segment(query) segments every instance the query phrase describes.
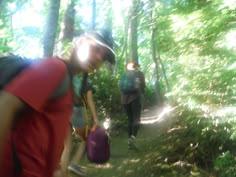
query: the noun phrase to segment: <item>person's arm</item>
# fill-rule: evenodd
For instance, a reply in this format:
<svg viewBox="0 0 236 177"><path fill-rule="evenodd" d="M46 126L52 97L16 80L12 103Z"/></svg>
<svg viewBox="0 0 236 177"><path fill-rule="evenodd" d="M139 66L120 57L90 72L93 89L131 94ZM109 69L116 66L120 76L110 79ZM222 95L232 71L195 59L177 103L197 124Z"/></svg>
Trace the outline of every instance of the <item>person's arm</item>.
<svg viewBox="0 0 236 177"><path fill-rule="evenodd" d="M7 131L9 131L10 130L16 113L26 107L26 104L21 100L17 97L5 91L1 91L0 94L0 160L3 150L3 145L5 141Z"/></svg>
<svg viewBox="0 0 236 177"><path fill-rule="evenodd" d="M146 89L146 85L144 73L140 71L141 81L142 94L143 93L144 93Z"/></svg>
<svg viewBox="0 0 236 177"><path fill-rule="evenodd" d="M63 78L66 71L66 66L60 61L54 60L56 61L50 60L42 60L42 62L37 63L33 64L29 67L20 73L20 75L4 87L4 91L0 91L0 161L7 133L9 132L14 120L16 113L23 111L23 109L28 107L37 111L41 111L41 110Z"/></svg>
<svg viewBox="0 0 236 177"><path fill-rule="evenodd" d="M90 111L91 111L94 122L94 124L99 125L99 122L95 107L93 100L93 95L92 90L88 90L87 95L87 101Z"/></svg>

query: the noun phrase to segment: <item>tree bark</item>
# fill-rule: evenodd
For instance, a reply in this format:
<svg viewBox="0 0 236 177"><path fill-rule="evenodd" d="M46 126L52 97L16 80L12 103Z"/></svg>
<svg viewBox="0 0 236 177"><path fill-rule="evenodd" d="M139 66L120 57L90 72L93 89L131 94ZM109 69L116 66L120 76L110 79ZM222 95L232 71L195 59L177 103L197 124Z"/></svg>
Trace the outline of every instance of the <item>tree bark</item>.
<svg viewBox="0 0 236 177"><path fill-rule="evenodd" d="M60 5L60 0L50 0L49 5L49 10L48 8L49 14L48 12L47 20L45 25L45 29L43 43L43 52L45 57L50 56L54 55L53 54L54 47L58 24L59 11Z"/></svg>
<svg viewBox="0 0 236 177"><path fill-rule="evenodd" d="M152 8L151 15L151 25L152 23L151 30L151 43L152 57L153 61L155 64L155 73L156 77L155 84L156 91L157 103L159 106L163 105L164 99L163 101L163 96L161 92L160 84L159 69L159 64L156 55L157 48L156 43L157 43L156 38L156 32L157 30L155 26L153 25L155 24L154 21L156 20L155 13L155 8ZM155 7L155 1L152 1L153 7ZM160 56L160 52L158 55Z"/></svg>
<svg viewBox="0 0 236 177"><path fill-rule="evenodd" d="M59 42L57 46L57 53L59 53L61 55L66 55L66 52L68 51L63 51L64 48L68 48L65 46L69 44L68 43L72 41L75 34L74 30L75 22L75 10L74 8L75 0L69 0L67 6L63 19L63 21L61 23L61 28L59 38Z"/></svg>
<svg viewBox="0 0 236 177"><path fill-rule="evenodd" d="M132 61L136 62L134 63L139 63L138 60L138 45L137 43L138 39L138 29L137 31L138 23L138 18L137 20L138 14L138 8L137 8L139 3L138 1L140 0L133 0L133 4L131 12L130 30L130 48Z"/></svg>
<svg viewBox="0 0 236 177"><path fill-rule="evenodd" d="M92 3L92 12L91 25L91 30L95 30L96 26L96 0L93 0Z"/></svg>
<svg viewBox="0 0 236 177"><path fill-rule="evenodd" d="M62 37L62 41L66 42L67 41L72 41L72 40L74 36L74 31L75 15L75 11L74 7L75 3L74 1L76 0L71 0L68 5L68 6L64 15L64 21L63 19L64 24L64 28L62 28L63 33Z"/></svg>

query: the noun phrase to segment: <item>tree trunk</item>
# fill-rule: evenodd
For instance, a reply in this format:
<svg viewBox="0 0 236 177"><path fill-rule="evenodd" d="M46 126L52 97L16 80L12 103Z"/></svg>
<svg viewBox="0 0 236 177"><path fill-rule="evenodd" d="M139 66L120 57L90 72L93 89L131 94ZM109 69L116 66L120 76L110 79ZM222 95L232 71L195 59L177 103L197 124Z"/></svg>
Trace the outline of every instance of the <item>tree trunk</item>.
<svg viewBox="0 0 236 177"><path fill-rule="evenodd" d="M138 11L137 9L139 3L138 1L140 0L133 0L133 4L131 12L130 30L130 48L132 61L136 62L134 63L139 63L138 60L138 47L137 43L138 39L138 33L137 29L138 25L138 18L137 20L138 15Z"/></svg>
<svg viewBox="0 0 236 177"><path fill-rule="evenodd" d="M152 8L151 15L151 22L152 20L151 24L153 24L151 27L151 41L152 57L153 61L155 64L155 72L156 78L155 85L156 91L157 103L159 106L163 105L164 100L163 99L163 95L161 93L160 83L159 79L160 81L159 72L159 64L157 60L156 53L157 48L156 43L157 43L156 38L156 27L154 25L155 24L154 21L156 20L155 13L155 8ZM155 1L152 1L153 6L155 3Z"/></svg>
<svg viewBox="0 0 236 177"><path fill-rule="evenodd" d="M159 66L156 57L157 59L156 54L156 42L155 37L156 35L154 27L151 32L151 39L152 57L153 61L155 64L155 73L156 77L154 78L156 78L155 83L156 92L157 102L158 105L162 105L163 101L163 98L161 92L159 80L160 79L159 76L159 71L158 66Z"/></svg>
<svg viewBox="0 0 236 177"><path fill-rule="evenodd" d="M63 19L64 25L63 24L64 28L63 30L62 28L63 33L62 37L62 41L68 42L66 41L72 41L72 40L74 36L74 29L75 15L75 11L74 6L75 2L74 1L76 0L71 0L68 5L68 6L64 15L64 21Z"/></svg>
<svg viewBox="0 0 236 177"><path fill-rule="evenodd" d="M108 8L106 14L105 23L105 27L112 35L113 27L113 17L114 19L112 5L112 1L106 1L105 6L106 7Z"/></svg>
<svg viewBox="0 0 236 177"><path fill-rule="evenodd" d="M92 13L91 26L91 30L95 30L96 26L96 0L93 0L92 5Z"/></svg>
<svg viewBox="0 0 236 177"><path fill-rule="evenodd" d="M168 80L166 75L166 71L163 63L161 59L159 48L157 47L158 54L158 58L157 59L159 62L161 66L163 74L167 89L168 92L172 91L171 90Z"/></svg>
<svg viewBox="0 0 236 177"><path fill-rule="evenodd" d="M61 23L61 29L59 37L59 42L57 46L57 52L61 55L66 55L66 52L68 51L63 51L64 48L67 48L68 43L72 41L75 34L74 30L75 18L75 10L74 8L75 0L69 0L67 6L63 19L63 21Z"/></svg>
<svg viewBox="0 0 236 177"><path fill-rule="evenodd" d="M50 0L49 9L48 8L49 14L48 12L47 20L45 28L43 43L43 50L44 56L52 56L53 54L54 47L55 43L56 34L58 25L58 20L60 4L60 0Z"/></svg>

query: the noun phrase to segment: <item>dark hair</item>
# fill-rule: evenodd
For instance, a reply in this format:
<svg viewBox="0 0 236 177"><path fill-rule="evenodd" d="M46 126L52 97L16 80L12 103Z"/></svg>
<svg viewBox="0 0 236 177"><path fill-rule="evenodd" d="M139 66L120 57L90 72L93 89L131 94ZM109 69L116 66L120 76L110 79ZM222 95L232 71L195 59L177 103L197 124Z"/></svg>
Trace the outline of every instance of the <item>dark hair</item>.
<svg viewBox="0 0 236 177"><path fill-rule="evenodd" d="M82 82L81 81L82 86L80 91L81 93L80 94L82 95L87 84L88 74L89 73L83 73Z"/></svg>
<svg viewBox="0 0 236 177"><path fill-rule="evenodd" d="M101 45L107 48L108 50L108 51L104 59L111 63L112 64L116 63L115 62L115 53L113 49L113 46L114 42L111 34L108 30L102 29L103 30L91 31L86 34L87 36L92 38L95 39L96 42Z"/></svg>

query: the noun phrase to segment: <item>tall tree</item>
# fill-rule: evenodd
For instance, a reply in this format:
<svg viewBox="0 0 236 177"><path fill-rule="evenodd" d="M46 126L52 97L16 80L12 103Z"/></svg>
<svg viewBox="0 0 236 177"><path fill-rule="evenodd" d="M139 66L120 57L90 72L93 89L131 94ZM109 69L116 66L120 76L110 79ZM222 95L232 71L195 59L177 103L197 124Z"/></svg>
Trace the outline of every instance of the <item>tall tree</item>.
<svg viewBox="0 0 236 177"><path fill-rule="evenodd" d="M63 31L62 40L65 41L71 41L73 39L74 33L75 14L75 10L74 8L75 4L75 0L71 0L68 2L68 6L65 12L63 21L64 23L63 28L61 30Z"/></svg>
<svg viewBox="0 0 236 177"><path fill-rule="evenodd" d="M48 12L47 21L45 25L45 29L43 43L43 55L46 56L52 56L53 54L54 47L55 43L56 36L58 24L59 11L60 5L60 0L50 0L49 3L49 7Z"/></svg>
<svg viewBox="0 0 236 177"><path fill-rule="evenodd" d="M123 34L120 42L122 44L120 53L119 54L118 58L123 59L121 58L126 58L124 59L128 58L128 49L127 51L129 44L128 45L129 39L129 26L131 17L129 11L131 9L129 9L125 12L124 10L125 15L123 19L124 21L123 25L123 29L122 34ZM119 63L122 60L118 60Z"/></svg>
<svg viewBox="0 0 236 177"><path fill-rule="evenodd" d="M75 0L68 0L67 2L67 6L63 16L63 19L61 23L61 26L59 38L59 43L57 47L58 52L63 55L69 50L67 46L68 46L68 42L69 44L73 39L75 31Z"/></svg>
<svg viewBox="0 0 236 177"><path fill-rule="evenodd" d="M113 29L113 18L114 18L113 14L112 5L112 1L106 1L105 6L106 4L107 9L105 21L104 25L106 29L112 33Z"/></svg>
<svg viewBox="0 0 236 177"><path fill-rule="evenodd" d="M91 30L94 30L96 27L96 0L93 0L92 3L92 12L91 25Z"/></svg>
<svg viewBox="0 0 236 177"><path fill-rule="evenodd" d="M134 62L139 63L138 58L138 43L137 45L138 37L138 29L137 31L138 25L138 20L139 6L139 2L140 4L139 0L132 0L131 12L130 29L130 45L131 57Z"/></svg>
<svg viewBox="0 0 236 177"><path fill-rule="evenodd" d="M169 86L167 78L165 74L165 71L164 66L161 61L161 56L160 51L158 46L157 37L157 31L158 27L157 27L155 22L157 18L156 12L156 8L151 8L151 24L151 43L152 59L155 64L154 70L156 78L155 79L155 86L156 90L157 102L158 105L162 105L164 101L163 98L163 96L161 92L160 83L160 75L159 66L162 65L162 67L161 67L163 70L164 80L166 81L166 85L169 91ZM150 2L151 6L152 7L156 7L156 3L155 0L154 0Z"/></svg>

